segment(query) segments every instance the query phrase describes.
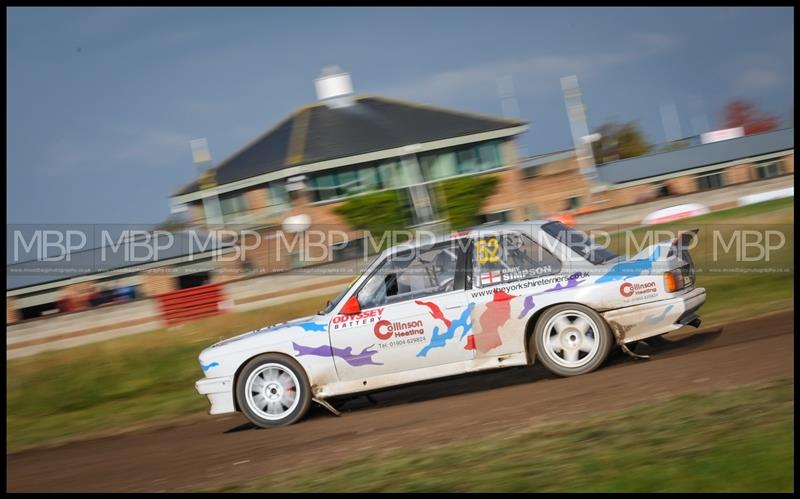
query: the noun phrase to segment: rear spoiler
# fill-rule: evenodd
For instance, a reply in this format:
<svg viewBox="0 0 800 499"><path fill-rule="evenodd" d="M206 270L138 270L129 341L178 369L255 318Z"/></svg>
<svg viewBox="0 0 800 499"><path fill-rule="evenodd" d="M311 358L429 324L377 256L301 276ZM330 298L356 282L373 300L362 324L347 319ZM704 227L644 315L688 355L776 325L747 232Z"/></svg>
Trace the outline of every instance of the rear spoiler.
<svg viewBox="0 0 800 499"><path fill-rule="evenodd" d="M688 249L697 236L700 228L694 228L687 230L679 231L676 236L671 242L671 245L668 256L675 256L676 251L679 253L688 252Z"/></svg>
<svg viewBox="0 0 800 499"><path fill-rule="evenodd" d="M675 239L672 242L673 245L677 245L681 247L686 247L692 242L699 232L699 228L694 228L687 230L678 232Z"/></svg>

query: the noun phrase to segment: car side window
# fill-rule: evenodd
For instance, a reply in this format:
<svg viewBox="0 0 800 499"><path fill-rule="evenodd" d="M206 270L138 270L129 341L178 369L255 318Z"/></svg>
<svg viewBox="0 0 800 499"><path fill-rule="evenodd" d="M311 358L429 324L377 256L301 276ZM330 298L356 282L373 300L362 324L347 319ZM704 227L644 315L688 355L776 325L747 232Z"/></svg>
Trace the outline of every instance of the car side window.
<svg viewBox="0 0 800 499"><path fill-rule="evenodd" d="M452 245L437 245L432 248L411 250L397 253L389 257L369 278L358 293L358 299L362 308L371 308L393 303L449 292L455 290L455 283L458 255L456 247Z"/></svg>
<svg viewBox="0 0 800 499"><path fill-rule="evenodd" d="M473 264L473 275L472 282L474 287L486 287L506 282L510 282L558 273L561 269L561 262L552 254L525 234L518 232L486 235L476 239L472 254Z"/></svg>

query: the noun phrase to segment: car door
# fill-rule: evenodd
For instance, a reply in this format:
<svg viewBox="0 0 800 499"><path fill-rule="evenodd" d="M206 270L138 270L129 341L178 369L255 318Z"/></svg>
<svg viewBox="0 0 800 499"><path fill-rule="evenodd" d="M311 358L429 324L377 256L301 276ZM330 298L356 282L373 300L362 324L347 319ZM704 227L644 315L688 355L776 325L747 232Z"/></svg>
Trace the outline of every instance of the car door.
<svg viewBox="0 0 800 499"><path fill-rule="evenodd" d="M330 339L336 370L341 381L364 379L369 377L463 361L471 357L471 353L463 348L470 326L470 310L466 305L464 290L466 262L462 244L457 239L397 253L386 258L363 283L354 295L359 300L360 312L352 315L340 314L332 318L330 326Z"/></svg>
<svg viewBox="0 0 800 499"><path fill-rule="evenodd" d="M525 325L535 310L542 305L541 294L553 291L554 281L560 274L563 263L548 250L534 241L528 234L520 231L491 231L477 234L471 254L472 275L467 279L468 299L474 303L472 314L473 334L467 345L474 353L475 357L490 357L521 352L525 350L524 339Z"/></svg>

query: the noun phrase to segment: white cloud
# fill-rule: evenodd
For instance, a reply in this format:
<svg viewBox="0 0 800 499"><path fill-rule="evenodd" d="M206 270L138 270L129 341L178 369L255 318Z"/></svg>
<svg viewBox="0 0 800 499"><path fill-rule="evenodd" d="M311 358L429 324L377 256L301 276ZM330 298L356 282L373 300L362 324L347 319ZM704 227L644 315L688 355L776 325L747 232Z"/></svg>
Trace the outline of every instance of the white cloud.
<svg viewBox="0 0 800 499"><path fill-rule="evenodd" d="M779 72L769 68L763 67L752 67L746 69L739 75L736 86L737 92L747 92L767 90L782 82L782 77Z"/></svg>
<svg viewBox="0 0 800 499"><path fill-rule="evenodd" d="M639 59L672 50L680 43L681 38L675 35L660 33L638 33L631 36L626 47L616 51L587 53L579 55L554 54L548 55L535 55L522 59L509 59L440 72L430 76L386 89L378 93L418 99L439 100L478 95L487 95L495 89L497 78L512 75L516 80L526 84L517 86L517 95L541 93L546 88L558 88L560 77L574 74L585 75L616 65L629 63Z"/></svg>
<svg viewBox="0 0 800 499"><path fill-rule="evenodd" d="M64 139L53 142L49 150L48 159L42 166L42 173L49 176L59 176L73 173L89 162L90 158L89 154L72 141Z"/></svg>
<svg viewBox="0 0 800 499"><path fill-rule="evenodd" d="M130 133L123 139L125 144L111 151L111 159L115 161L126 162L134 161L141 166L166 166L180 160L182 156L191 159L189 141L195 138L183 133L154 129L134 133Z"/></svg>
<svg viewBox="0 0 800 499"><path fill-rule="evenodd" d="M63 139L56 142L49 148L46 160L42 166L42 173L51 176L58 176L90 173L117 167L155 168L191 162L191 155L189 141L196 138L184 133L158 129L138 129L129 126L111 127L111 137L105 137L97 141L103 145L98 148L96 144L84 144L71 140Z"/></svg>
<svg viewBox="0 0 800 499"><path fill-rule="evenodd" d="M651 33L637 33L632 35L632 40L645 48L657 51L663 51L670 50L678 45L682 39L679 35L663 33L649 32Z"/></svg>
<svg viewBox="0 0 800 499"><path fill-rule="evenodd" d="M756 94L772 90L792 80L793 66L772 53L764 51L739 54L727 61L724 66L725 73L730 81L733 92L740 94Z"/></svg>

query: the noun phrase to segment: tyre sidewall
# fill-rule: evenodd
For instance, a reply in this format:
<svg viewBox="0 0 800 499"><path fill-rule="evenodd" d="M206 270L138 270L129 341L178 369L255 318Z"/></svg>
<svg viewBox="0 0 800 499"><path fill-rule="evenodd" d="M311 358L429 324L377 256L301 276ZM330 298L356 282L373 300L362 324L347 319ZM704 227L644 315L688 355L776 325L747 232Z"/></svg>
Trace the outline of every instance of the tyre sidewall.
<svg viewBox="0 0 800 499"><path fill-rule="evenodd" d="M589 373L600 367L606 359L613 345L613 337L607 324L603 318L591 308L578 304L560 304L547 309L539 318L534 329L533 338L536 359L541 361L548 370L560 376L574 376ZM591 361L579 367L572 368L559 365L550 359L545 350L544 337L545 333L544 329L549 320L557 314L572 310L586 314L591 318L598 328L596 341L600 341L600 345Z"/></svg>
<svg viewBox="0 0 800 499"><path fill-rule="evenodd" d="M236 387L236 399L241 412L254 424L261 427L285 426L298 421L306 414L310 406L312 395L311 397L310 385L305 371L299 363L290 357L280 354L263 354L249 360L238 376ZM290 414L279 420L271 420L262 418L249 407L245 393L247 380L252 373L260 367L271 363L280 365L292 371L297 378L300 386L298 387L300 400L296 407Z"/></svg>

